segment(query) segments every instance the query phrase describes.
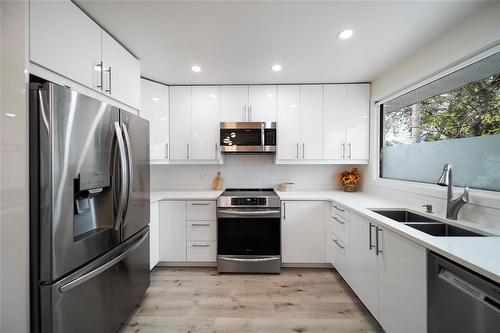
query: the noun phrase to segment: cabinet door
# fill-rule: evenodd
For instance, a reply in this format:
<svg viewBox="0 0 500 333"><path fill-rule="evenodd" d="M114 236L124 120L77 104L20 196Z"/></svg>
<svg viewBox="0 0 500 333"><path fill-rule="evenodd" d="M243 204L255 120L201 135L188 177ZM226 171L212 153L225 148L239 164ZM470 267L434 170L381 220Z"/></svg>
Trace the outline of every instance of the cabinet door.
<svg viewBox="0 0 500 333"><path fill-rule="evenodd" d="M355 214L351 214L350 235L351 235L350 244L350 248L349 283L351 287L356 294L365 305L375 318L378 318L378 271L377 256L374 247L370 250L370 232L372 235L372 245L375 245L375 227L370 228L370 224L368 220Z"/></svg>
<svg viewBox="0 0 500 333"><path fill-rule="evenodd" d="M112 37L104 31L102 31L102 58L104 70L103 80L104 87L104 91L116 99L137 109L140 107L140 93L141 89L140 76L140 63L124 48Z"/></svg>
<svg viewBox="0 0 500 333"><path fill-rule="evenodd" d="M220 91L220 115L221 113L220 121L225 122L235 122L248 121L248 86L221 86Z"/></svg>
<svg viewBox="0 0 500 333"><path fill-rule="evenodd" d="M323 108L323 159L343 159L345 148L345 136L346 120L345 109L346 85L340 84L333 85L324 85Z"/></svg>
<svg viewBox="0 0 500 333"><path fill-rule="evenodd" d="M277 145L277 149L278 159L289 160L295 160L299 158L299 147L300 143L299 130L299 123L300 119L299 114L300 86L295 86L287 85L278 87L278 115L277 132L278 136Z"/></svg>
<svg viewBox="0 0 500 333"><path fill-rule="evenodd" d="M346 86L346 139L347 145L346 152L347 158L354 159L369 159L369 108L370 88L368 84L354 84Z"/></svg>
<svg viewBox="0 0 500 333"><path fill-rule="evenodd" d="M150 159L158 161L167 161L169 157L169 114L168 87L148 80L142 79L141 82L141 99L140 116L150 121Z"/></svg>
<svg viewBox="0 0 500 333"><path fill-rule="evenodd" d="M186 261L186 201L159 201L159 232L160 230L159 245L160 252L159 259L161 261Z"/></svg>
<svg viewBox="0 0 500 333"><path fill-rule="evenodd" d="M426 273L426 252L425 248L382 228L378 235L382 253L378 256L379 286L379 316L378 320L386 332L406 332L411 333L426 332L427 326L426 306L427 302Z"/></svg>
<svg viewBox="0 0 500 333"><path fill-rule="evenodd" d="M190 154L191 128L191 87L187 86L175 86L169 88L170 94L170 160L184 160L188 159Z"/></svg>
<svg viewBox="0 0 500 333"><path fill-rule="evenodd" d="M98 65L101 60L101 28L96 24L74 4L70 1L30 1L30 60L35 63L81 84L100 91L98 87L100 80L100 73Z"/></svg>
<svg viewBox="0 0 500 333"><path fill-rule="evenodd" d="M211 160L218 159L219 150L218 146L219 136L219 86L196 86L192 88L192 111L191 115L192 119L191 134L192 151L189 157L190 159L205 160Z"/></svg>
<svg viewBox="0 0 500 333"><path fill-rule="evenodd" d="M159 260L159 207L158 202L155 202L150 205L150 265L150 270L154 268L158 264Z"/></svg>
<svg viewBox="0 0 500 333"><path fill-rule="evenodd" d="M323 151L323 139L322 135L323 115L323 105L322 101L323 95L323 85L304 85L300 87L300 114L301 150L301 159L315 160L322 159Z"/></svg>
<svg viewBox="0 0 500 333"><path fill-rule="evenodd" d="M282 205L283 218L282 219L282 259L284 263L326 263L325 238L325 232L326 228L325 223L324 202L320 201L284 201Z"/></svg>
<svg viewBox="0 0 500 333"><path fill-rule="evenodd" d="M249 103L248 120L255 122L272 122L276 121L277 117L277 86L273 85L256 85L252 86L249 86Z"/></svg>

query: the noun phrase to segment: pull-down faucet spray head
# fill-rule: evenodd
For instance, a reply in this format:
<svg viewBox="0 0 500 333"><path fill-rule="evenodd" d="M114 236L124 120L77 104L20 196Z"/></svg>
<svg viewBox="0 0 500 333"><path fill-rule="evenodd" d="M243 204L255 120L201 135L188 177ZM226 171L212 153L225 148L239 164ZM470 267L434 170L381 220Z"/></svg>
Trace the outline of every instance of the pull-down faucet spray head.
<svg viewBox="0 0 500 333"><path fill-rule="evenodd" d="M437 185L444 186L448 186L450 185L451 175L450 175L452 171L452 165L449 163L448 163L444 165L444 167L442 173L437 181Z"/></svg>

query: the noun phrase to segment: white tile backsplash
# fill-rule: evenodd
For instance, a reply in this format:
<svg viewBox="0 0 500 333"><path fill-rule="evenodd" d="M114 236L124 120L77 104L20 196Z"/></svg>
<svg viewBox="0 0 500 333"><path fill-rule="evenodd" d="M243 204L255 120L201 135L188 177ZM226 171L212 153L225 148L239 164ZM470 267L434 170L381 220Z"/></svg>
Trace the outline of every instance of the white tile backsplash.
<svg viewBox="0 0 500 333"><path fill-rule="evenodd" d="M337 174L342 170L354 167L350 165L290 165L274 164L274 155L225 155L224 165L151 165L151 190L205 190L212 189L214 176L220 171L224 181L224 187L273 187L280 183L287 182L294 182L296 190L325 190L340 189L340 185L336 183ZM364 175L365 166L358 166Z"/></svg>

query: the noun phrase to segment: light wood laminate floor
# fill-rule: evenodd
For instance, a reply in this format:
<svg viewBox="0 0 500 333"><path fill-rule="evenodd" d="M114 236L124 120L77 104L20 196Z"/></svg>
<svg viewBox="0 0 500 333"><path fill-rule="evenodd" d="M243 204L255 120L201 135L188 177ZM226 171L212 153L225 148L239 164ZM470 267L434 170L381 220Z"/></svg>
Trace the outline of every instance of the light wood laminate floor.
<svg viewBox="0 0 500 333"><path fill-rule="evenodd" d="M294 333L311 332L381 332L379 325L336 272L329 269L309 269L285 268L280 275L257 275L217 274L215 268L170 268L160 267L154 269L151 275L151 285L142 304L124 327L121 333L176 332L268 332L273 333L290 332Z"/></svg>

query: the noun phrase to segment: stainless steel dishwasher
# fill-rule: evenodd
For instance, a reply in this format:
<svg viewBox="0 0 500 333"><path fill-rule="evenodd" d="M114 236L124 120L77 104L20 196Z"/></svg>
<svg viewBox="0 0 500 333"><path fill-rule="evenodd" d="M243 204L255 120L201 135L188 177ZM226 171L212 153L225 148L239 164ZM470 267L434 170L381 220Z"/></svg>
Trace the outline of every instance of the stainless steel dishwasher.
<svg viewBox="0 0 500 333"><path fill-rule="evenodd" d="M488 333L500 331L500 285L462 267L455 263L433 253L429 252L428 257L428 333L438 332L469 333Z"/></svg>

